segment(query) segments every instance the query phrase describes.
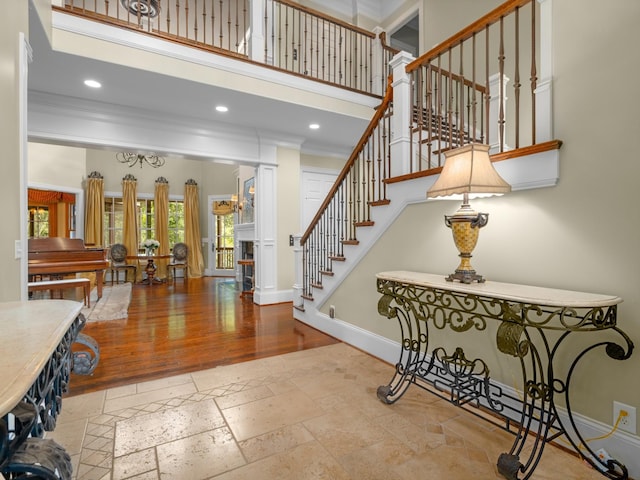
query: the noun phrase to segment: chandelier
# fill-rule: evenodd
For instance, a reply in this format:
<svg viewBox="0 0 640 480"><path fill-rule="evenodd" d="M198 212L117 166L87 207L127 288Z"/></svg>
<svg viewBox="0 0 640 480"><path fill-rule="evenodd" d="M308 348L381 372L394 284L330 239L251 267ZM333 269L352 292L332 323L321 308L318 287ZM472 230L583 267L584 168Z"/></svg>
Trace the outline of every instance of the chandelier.
<svg viewBox="0 0 640 480"><path fill-rule="evenodd" d="M116 155L117 160L121 163L126 164L130 167L132 167L139 164L141 169L144 163L154 168L162 167L165 163L164 158L154 154L147 155L127 152L118 152Z"/></svg>
<svg viewBox="0 0 640 480"><path fill-rule="evenodd" d="M145 16L151 18L153 18L157 16L160 10L158 0L120 0L120 2L124 8L128 10L131 14L136 15Z"/></svg>

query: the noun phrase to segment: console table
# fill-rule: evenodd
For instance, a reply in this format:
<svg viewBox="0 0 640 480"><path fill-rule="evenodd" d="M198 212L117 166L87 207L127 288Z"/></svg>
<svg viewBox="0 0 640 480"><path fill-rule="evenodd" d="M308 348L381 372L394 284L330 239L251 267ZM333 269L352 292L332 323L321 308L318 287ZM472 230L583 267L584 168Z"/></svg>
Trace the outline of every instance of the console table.
<svg viewBox="0 0 640 480"><path fill-rule="evenodd" d="M391 404L399 400L412 383L497 424L516 436L510 451L500 455L497 462L499 472L508 480L527 479L531 477L541 457L546 443L564 435L581 457L609 479L628 479L627 468L615 459L603 461L593 452L576 427L571 408L570 387L572 374L582 358L590 351L602 346L608 356L617 360L626 360L631 356L634 346L631 340L617 325L617 305L622 301L620 297L493 282L467 284L446 281L443 275L403 271L391 271L377 274L377 290L382 296L377 304L380 315L399 321L402 337L402 347L394 375L389 384L378 387L377 396L383 403ZM496 323L496 345L501 357L514 361L522 374L522 393L518 395L508 393L508 389L491 378L489 365L480 358L468 358L461 347L448 351L429 343L436 330L449 330L455 333L484 332L491 321ZM576 355L569 366L559 360L576 334L587 335L591 342ZM563 398L566 414L560 415L556 402ZM613 334L621 344L610 340Z"/></svg>
<svg viewBox="0 0 640 480"><path fill-rule="evenodd" d="M34 301L0 303L0 322L5 340L0 346L3 367L0 372L0 473L6 478L22 478L21 475L44 479L71 479L71 459L61 446L52 440L43 438L44 432L53 430L62 404L62 393L66 391L71 371L83 374L93 373L98 360L98 347L93 339L79 332L84 327L85 319L81 313L82 303L66 300L32 300ZM76 342L86 345L91 350L72 352L71 345Z"/></svg>

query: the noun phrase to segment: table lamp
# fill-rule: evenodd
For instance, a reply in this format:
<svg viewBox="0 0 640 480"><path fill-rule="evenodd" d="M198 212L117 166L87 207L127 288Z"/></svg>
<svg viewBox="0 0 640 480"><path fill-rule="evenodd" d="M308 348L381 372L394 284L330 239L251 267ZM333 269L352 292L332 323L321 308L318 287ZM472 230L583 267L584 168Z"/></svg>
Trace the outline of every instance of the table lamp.
<svg viewBox="0 0 640 480"><path fill-rule="evenodd" d="M445 152L445 163L439 177L433 185L427 192L427 198L448 197L463 194L463 202L459 209L451 216L445 216L445 224L452 229L455 244L460 253L460 263L454 273L449 275L446 280L451 281L458 280L463 283L484 282L484 278L476 273L471 264L471 254L477 243L480 229L488 223L488 214L475 212L469 204L469 196L476 197L499 195L511 191L511 186L501 178L493 166L489 154L489 146L484 144L472 143L461 147Z"/></svg>

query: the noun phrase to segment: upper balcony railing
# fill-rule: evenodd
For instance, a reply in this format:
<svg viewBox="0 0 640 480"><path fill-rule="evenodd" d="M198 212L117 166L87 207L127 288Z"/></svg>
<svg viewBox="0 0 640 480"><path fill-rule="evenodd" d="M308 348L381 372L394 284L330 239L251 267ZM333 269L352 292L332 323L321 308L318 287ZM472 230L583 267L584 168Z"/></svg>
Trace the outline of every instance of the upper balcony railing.
<svg viewBox="0 0 640 480"><path fill-rule="evenodd" d="M384 44L384 35L378 35L288 0L64 0L63 11L80 15L98 21L141 32L215 53L255 62L296 75L366 94L382 96L388 74L388 64L395 51Z"/></svg>

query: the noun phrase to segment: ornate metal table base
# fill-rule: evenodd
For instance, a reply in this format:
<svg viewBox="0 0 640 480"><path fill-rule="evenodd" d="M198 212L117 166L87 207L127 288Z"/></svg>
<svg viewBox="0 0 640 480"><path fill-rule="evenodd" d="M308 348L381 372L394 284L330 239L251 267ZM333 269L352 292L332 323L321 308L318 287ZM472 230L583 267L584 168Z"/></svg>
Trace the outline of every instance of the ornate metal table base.
<svg viewBox="0 0 640 480"><path fill-rule="evenodd" d="M67 391L70 373L91 374L95 368L99 358L99 349L94 339L78 332L85 326L85 317L80 313L70 327L33 384L20 403L0 419L0 472L5 479L33 478L50 480L71 478L72 468L70 457L62 447L52 440L42 438L45 431L51 431L55 428L57 417L61 410L62 394ZM91 350L72 353L71 346L76 341L85 346Z"/></svg>
<svg viewBox="0 0 640 480"><path fill-rule="evenodd" d="M625 480L629 477L626 467L616 460L602 461L591 449L578 430L573 417L569 392L573 372L585 355L598 347L604 347L607 355L615 360L626 360L632 355L633 342L616 324L617 304L620 298L575 293L575 299L568 299L569 292L501 284L464 285L447 282L442 277L411 272L386 272L378 275L377 288L382 295L378 304L379 314L399 321L402 337L402 348L395 373L389 384L378 387L377 396L383 403L391 404L399 400L411 384L417 385L458 406L478 407L466 409L487 420L487 415L479 415L484 410L502 428L516 436L510 451L500 455L497 464L500 474L510 480L527 479L531 477L541 457L546 443L564 435L581 457L608 478ZM492 381L488 365L482 359L468 359L461 347L448 354L442 347L434 348L430 345L430 330L450 330L454 332L484 331L489 321L498 321L497 344L499 352L516 360L521 370L523 384L522 398L508 393L496 382ZM581 351L569 366L561 365L558 359L573 333L589 332L593 335L603 331L613 332L621 337L623 345L604 340L594 343ZM556 399L559 395L564 399L567 414L563 422L556 407ZM537 301L536 295L549 301L543 304ZM521 459L524 451L530 452L528 458ZM531 290L529 298L521 293ZM564 377L558 373L566 369Z"/></svg>

